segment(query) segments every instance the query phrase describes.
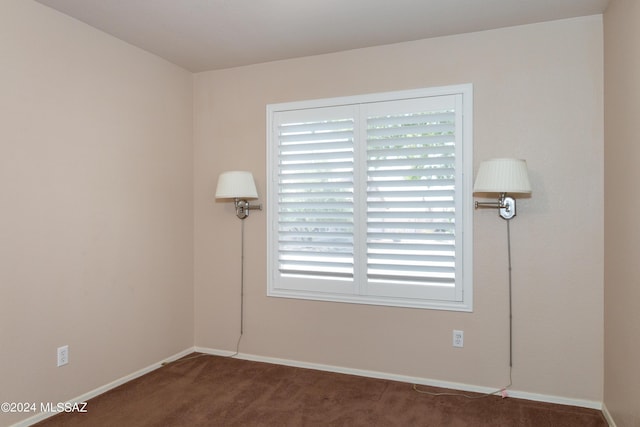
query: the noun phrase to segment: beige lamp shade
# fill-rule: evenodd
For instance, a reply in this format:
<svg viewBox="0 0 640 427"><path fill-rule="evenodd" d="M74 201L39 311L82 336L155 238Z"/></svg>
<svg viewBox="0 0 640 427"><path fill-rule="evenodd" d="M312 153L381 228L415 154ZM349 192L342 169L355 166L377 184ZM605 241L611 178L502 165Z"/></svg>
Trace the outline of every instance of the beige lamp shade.
<svg viewBox="0 0 640 427"><path fill-rule="evenodd" d="M251 172L245 171L228 171L220 174L218 180L215 198L237 198L242 199L257 198L258 196L253 176Z"/></svg>
<svg viewBox="0 0 640 427"><path fill-rule="evenodd" d="M526 161L519 159L506 159L492 159L482 162L479 168L474 187L474 193L531 193L532 191L528 176L528 171Z"/></svg>

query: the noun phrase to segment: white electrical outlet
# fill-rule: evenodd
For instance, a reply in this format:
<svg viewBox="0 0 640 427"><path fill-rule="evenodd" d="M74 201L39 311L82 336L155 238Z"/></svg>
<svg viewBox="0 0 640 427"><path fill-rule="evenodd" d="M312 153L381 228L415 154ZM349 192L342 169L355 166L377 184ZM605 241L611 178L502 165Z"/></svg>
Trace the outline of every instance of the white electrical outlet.
<svg viewBox="0 0 640 427"><path fill-rule="evenodd" d="M464 332L460 330L453 330L453 347L463 347L464 345Z"/></svg>
<svg viewBox="0 0 640 427"><path fill-rule="evenodd" d="M57 366L60 367L69 363L69 347L70 346L67 345L57 348Z"/></svg>

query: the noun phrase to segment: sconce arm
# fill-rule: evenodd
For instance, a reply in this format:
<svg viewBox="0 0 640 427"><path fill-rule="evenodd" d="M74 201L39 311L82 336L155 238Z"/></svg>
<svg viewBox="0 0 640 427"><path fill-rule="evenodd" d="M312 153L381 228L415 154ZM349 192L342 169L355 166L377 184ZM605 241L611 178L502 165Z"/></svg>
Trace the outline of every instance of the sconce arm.
<svg viewBox="0 0 640 427"><path fill-rule="evenodd" d="M475 208L499 208L499 216L506 220L512 219L516 214L516 203L515 199L506 195L506 193L501 193L497 202L475 202Z"/></svg>
<svg viewBox="0 0 640 427"><path fill-rule="evenodd" d="M246 200L235 198L235 204L236 214L240 219L244 219L249 216L250 210L262 210L262 204L255 205L251 204Z"/></svg>

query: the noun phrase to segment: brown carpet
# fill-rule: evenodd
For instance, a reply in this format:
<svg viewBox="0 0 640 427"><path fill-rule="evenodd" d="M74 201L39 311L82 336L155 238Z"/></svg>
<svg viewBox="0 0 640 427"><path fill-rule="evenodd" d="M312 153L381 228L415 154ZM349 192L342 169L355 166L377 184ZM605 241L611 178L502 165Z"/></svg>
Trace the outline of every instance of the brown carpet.
<svg viewBox="0 0 640 427"><path fill-rule="evenodd" d="M600 411L590 409L493 396L481 399L471 400L462 397L434 396L416 393L411 384L213 356L204 356L170 364L89 400L86 413L62 413L36 424L41 427L66 426L310 426L527 426L543 427L547 426L570 427L608 426ZM431 391L444 391L441 389L420 387Z"/></svg>

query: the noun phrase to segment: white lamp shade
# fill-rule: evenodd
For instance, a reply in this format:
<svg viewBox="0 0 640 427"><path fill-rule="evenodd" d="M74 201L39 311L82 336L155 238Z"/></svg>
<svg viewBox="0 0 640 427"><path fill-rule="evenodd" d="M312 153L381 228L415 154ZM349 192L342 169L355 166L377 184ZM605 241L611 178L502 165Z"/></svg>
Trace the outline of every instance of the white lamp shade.
<svg viewBox="0 0 640 427"><path fill-rule="evenodd" d="M215 198L238 198L242 199L257 198L258 196L252 173L245 171L230 171L221 173L218 180Z"/></svg>
<svg viewBox="0 0 640 427"><path fill-rule="evenodd" d="M525 160L517 159L491 159L481 163L479 168L474 187L474 192L487 193L531 193L531 186L529 181L527 165Z"/></svg>

